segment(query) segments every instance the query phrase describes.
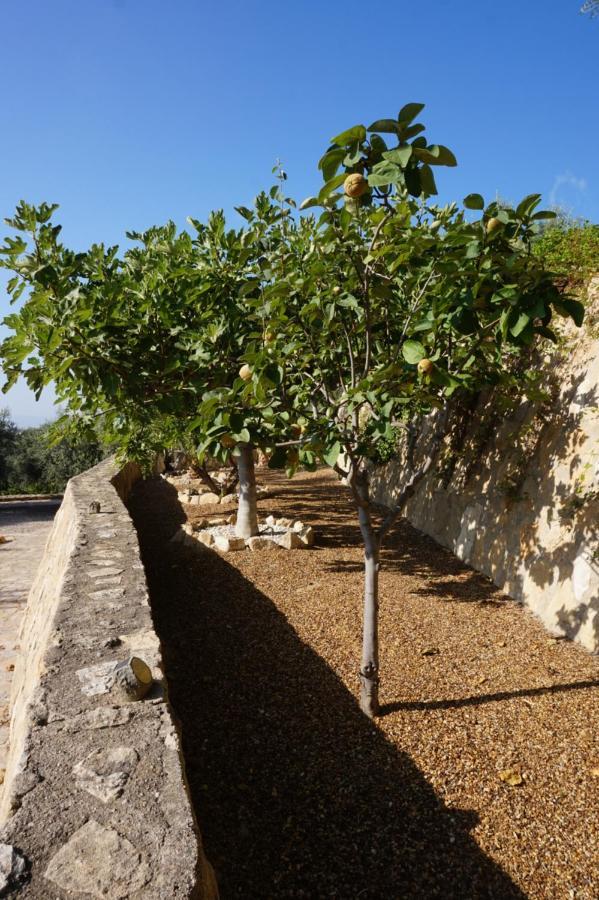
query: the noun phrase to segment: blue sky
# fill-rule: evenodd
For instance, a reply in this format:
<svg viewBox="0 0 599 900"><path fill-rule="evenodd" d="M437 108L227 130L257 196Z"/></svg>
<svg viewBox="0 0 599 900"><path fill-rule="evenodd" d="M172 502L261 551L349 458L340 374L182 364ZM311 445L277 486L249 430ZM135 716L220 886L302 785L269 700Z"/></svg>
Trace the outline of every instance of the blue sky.
<svg viewBox="0 0 599 900"><path fill-rule="evenodd" d="M599 20L580 15L577 0L483 2L434 0L424 3L339 0L279 2L268 0L169 0L24 0L3 7L0 35L1 106L0 117L0 216L10 216L18 199L58 202L65 243L80 248L94 241L122 243L125 230L142 228L172 218L183 228L187 214L203 219L210 209L249 203L260 188L271 186L271 167L279 157L289 174L289 191L300 200L319 184L316 163L331 136L354 124L394 115L406 101L427 103L422 117L430 139L448 145L458 157L458 169L437 170L441 199L459 199L473 191L514 200L535 190L578 215L599 222ZM23 426L52 416L51 395L37 403L21 385L0 400ZM3 272L0 276L0 317L8 312Z"/></svg>

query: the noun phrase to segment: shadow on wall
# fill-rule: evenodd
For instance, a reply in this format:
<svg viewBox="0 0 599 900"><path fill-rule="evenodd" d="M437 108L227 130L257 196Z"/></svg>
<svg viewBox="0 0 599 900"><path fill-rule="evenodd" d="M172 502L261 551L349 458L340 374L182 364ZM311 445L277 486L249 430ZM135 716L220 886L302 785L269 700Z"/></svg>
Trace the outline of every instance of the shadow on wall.
<svg viewBox="0 0 599 900"><path fill-rule="evenodd" d="M583 333L569 353L554 361L544 382L552 398L545 404L522 403L508 421L495 413L492 403L481 401L468 420L467 428L454 424L454 442L457 431L457 455L450 454L439 472L429 475L405 510L410 521L484 574L515 599L523 601L549 626L593 649L599 649L599 340ZM373 473L374 498L388 506L402 488L401 461L393 461ZM420 451L427 445L425 431Z"/></svg>
<svg viewBox="0 0 599 900"><path fill-rule="evenodd" d="M171 701L181 721L187 774L207 853L216 870L223 899L234 897L443 898L465 900L472 898L525 898L506 873L481 852L469 833L476 823L476 814L447 808L407 754L399 753L360 712L354 699L334 672L300 639L271 601L217 554L193 552L167 542L180 515L175 492L162 481L149 493L136 491L129 505L140 535L156 627L162 642Z"/></svg>

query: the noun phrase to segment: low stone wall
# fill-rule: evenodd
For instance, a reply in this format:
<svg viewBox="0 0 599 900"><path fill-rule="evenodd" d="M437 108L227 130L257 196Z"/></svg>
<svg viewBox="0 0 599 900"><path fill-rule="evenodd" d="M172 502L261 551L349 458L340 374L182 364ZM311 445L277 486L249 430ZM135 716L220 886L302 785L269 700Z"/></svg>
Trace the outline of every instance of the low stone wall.
<svg viewBox="0 0 599 900"><path fill-rule="evenodd" d="M171 899L217 897L213 871L205 858L187 790L179 740L165 691L159 643L153 627L136 533L123 502L140 472L130 464L118 472L110 459L69 482L28 601L20 635L21 653L15 672L11 705L11 742L0 809L0 896L59 900L80 897ZM127 703L109 691L114 664L134 655L143 659L151 668L155 684L145 700ZM99 502L99 513L90 509Z"/></svg>
<svg viewBox="0 0 599 900"><path fill-rule="evenodd" d="M590 284L586 326L579 332L568 328L558 354L546 359L546 386L553 391L552 402L542 405L524 401L509 420L493 419L492 411L482 403L461 438L462 460L440 480L437 472L424 479L405 510L408 520L490 578L510 596L528 605L550 630L576 640L591 650L599 651L599 276ZM390 506L403 486L402 464L394 460L373 474L373 499Z"/></svg>

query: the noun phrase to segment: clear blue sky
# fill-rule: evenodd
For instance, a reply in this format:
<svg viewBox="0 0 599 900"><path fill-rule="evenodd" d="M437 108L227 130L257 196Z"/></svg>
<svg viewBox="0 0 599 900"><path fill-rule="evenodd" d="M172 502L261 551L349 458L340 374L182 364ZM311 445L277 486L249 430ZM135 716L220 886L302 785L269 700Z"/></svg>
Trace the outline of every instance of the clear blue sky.
<svg viewBox="0 0 599 900"><path fill-rule="evenodd" d="M448 145L458 157L458 169L437 170L442 199L460 199L471 190L515 200L534 190L576 214L599 222L599 20L578 14L581 0L544 0L391 2L231 0L21 0L3 7L0 34L2 86L0 157L0 216L10 216L18 199L59 202L65 243L79 248L97 241L122 243L125 229L139 229L172 218L183 227L187 214L203 219L211 208L250 203L256 192L271 183L270 169L278 156L288 171L290 192L301 200L320 182L316 162L331 136L350 125L396 114L404 102L426 102L422 117L430 139ZM36 422L53 415L50 396L37 403L19 386L1 400L21 425ZM5 279L0 274L0 317L6 313Z"/></svg>

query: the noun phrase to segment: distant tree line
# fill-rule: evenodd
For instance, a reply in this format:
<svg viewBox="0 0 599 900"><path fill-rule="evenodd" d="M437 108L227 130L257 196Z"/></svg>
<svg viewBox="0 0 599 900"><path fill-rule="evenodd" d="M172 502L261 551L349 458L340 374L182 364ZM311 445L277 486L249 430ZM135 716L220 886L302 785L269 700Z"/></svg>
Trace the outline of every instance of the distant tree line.
<svg viewBox="0 0 599 900"><path fill-rule="evenodd" d="M109 449L98 439L92 439L82 442L65 437L53 443L51 433L52 427L50 423L35 427L20 428L14 423L7 409L0 409L0 493L8 494L35 493L55 493L62 492L69 478L95 465L108 455Z"/></svg>

